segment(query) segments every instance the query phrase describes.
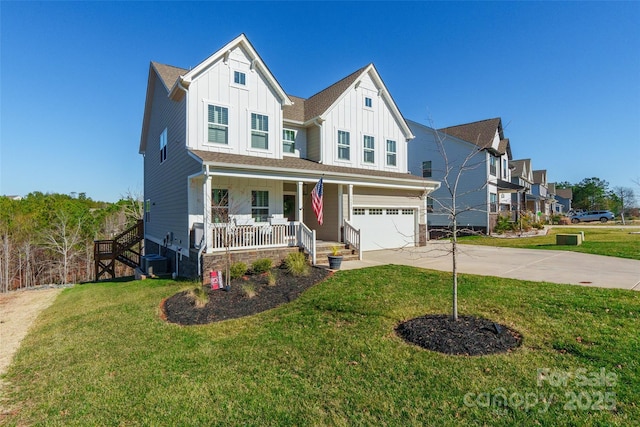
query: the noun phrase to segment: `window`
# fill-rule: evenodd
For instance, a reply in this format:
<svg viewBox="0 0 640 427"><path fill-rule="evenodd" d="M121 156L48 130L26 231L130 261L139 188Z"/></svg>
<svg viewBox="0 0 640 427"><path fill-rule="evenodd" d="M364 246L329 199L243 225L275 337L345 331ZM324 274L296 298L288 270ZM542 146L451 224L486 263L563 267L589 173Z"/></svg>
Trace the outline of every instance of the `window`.
<svg viewBox="0 0 640 427"><path fill-rule="evenodd" d="M269 212L269 195L268 191L258 191L254 190L252 193L251 203L252 205L252 216L256 222L266 222L268 218Z"/></svg>
<svg viewBox="0 0 640 427"><path fill-rule="evenodd" d="M145 204L145 222L150 222L151 201L150 199L146 199Z"/></svg>
<svg viewBox="0 0 640 427"><path fill-rule="evenodd" d="M497 194L495 193L490 193L490 212L497 212Z"/></svg>
<svg viewBox="0 0 640 427"><path fill-rule="evenodd" d="M383 210L381 209L369 209L369 215L381 215L383 214Z"/></svg>
<svg viewBox="0 0 640 427"><path fill-rule="evenodd" d="M386 143L386 164L389 166L396 166L396 141L391 140L387 140Z"/></svg>
<svg viewBox="0 0 640 427"><path fill-rule="evenodd" d="M413 215L413 209L402 209L402 214L405 215Z"/></svg>
<svg viewBox="0 0 640 427"><path fill-rule="evenodd" d="M251 116L251 147L261 149L268 149L268 116L252 113Z"/></svg>
<svg viewBox="0 0 640 427"><path fill-rule="evenodd" d="M160 147L160 163L162 163L166 160L167 156L167 128L165 128L161 134L159 143Z"/></svg>
<svg viewBox="0 0 640 427"><path fill-rule="evenodd" d="M295 130L283 129L283 152L286 153L294 153L295 151L295 138L296 134Z"/></svg>
<svg viewBox="0 0 640 427"><path fill-rule="evenodd" d="M496 176L497 168L497 161L495 157L491 155L490 158L490 174L494 176Z"/></svg>
<svg viewBox="0 0 640 427"><path fill-rule="evenodd" d="M338 131L338 159L345 160L350 160L350 133L343 131Z"/></svg>
<svg viewBox="0 0 640 427"><path fill-rule="evenodd" d="M507 160L505 159L503 159L502 168L502 178L506 180L507 176Z"/></svg>
<svg viewBox="0 0 640 427"><path fill-rule="evenodd" d="M432 161L423 161L422 164L422 176L425 177L432 177Z"/></svg>
<svg viewBox="0 0 640 427"><path fill-rule="evenodd" d="M234 71L234 82L235 84L244 85L242 86L246 85L246 77L245 73L238 71Z"/></svg>
<svg viewBox="0 0 640 427"><path fill-rule="evenodd" d="M434 202L433 198L429 197L427 197L427 211L428 213L432 213L434 211L433 206L434 206Z"/></svg>
<svg viewBox="0 0 640 427"><path fill-rule="evenodd" d="M228 144L228 108L212 105L208 105L208 137L207 141L213 143Z"/></svg>
<svg viewBox="0 0 640 427"><path fill-rule="evenodd" d="M365 215L365 209L363 208L354 208L353 210L353 214L356 215Z"/></svg>
<svg viewBox="0 0 640 427"><path fill-rule="evenodd" d="M212 189L211 202L211 219L213 223L227 223L228 221L229 198L227 189Z"/></svg>
<svg viewBox="0 0 640 427"><path fill-rule="evenodd" d="M375 159L375 144L374 137L365 135L364 138L364 154L363 159L365 163L374 163Z"/></svg>
<svg viewBox="0 0 640 427"><path fill-rule="evenodd" d="M372 98L368 97L365 97L365 107L372 108Z"/></svg>
<svg viewBox="0 0 640 427"><path fill-rule="evenodd" d="M397 215L399 214L399 210L397 209L387 209L386 212L387 215Z"/></svg>

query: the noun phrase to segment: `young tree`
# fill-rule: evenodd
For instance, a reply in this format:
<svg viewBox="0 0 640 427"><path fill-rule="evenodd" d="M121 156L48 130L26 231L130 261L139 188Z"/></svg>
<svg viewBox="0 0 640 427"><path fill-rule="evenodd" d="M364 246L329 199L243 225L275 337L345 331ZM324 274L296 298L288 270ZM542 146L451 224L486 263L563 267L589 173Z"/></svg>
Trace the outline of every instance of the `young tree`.
<svg viewBox="0 0 640 427"><path fill-rule="evenodd" d="M81 251L80 247L83 240L82 232L83 218L73 218L67 211L61 210L56 212L50 228L44 231L43 236L44 245L60 257L58 261L60 278L63 283L68 283L69 269L75 259L80 255Z"/></svg>
<svg viewBox="0 0 640 427"><path fill-rule="evenodd" d="M635 204L635 195L633 189L628 187L624 187L618 186L613 189L613 196L614 202L619 210L621 218L623 225L625 225L625 210L634 204Z"/></svg>

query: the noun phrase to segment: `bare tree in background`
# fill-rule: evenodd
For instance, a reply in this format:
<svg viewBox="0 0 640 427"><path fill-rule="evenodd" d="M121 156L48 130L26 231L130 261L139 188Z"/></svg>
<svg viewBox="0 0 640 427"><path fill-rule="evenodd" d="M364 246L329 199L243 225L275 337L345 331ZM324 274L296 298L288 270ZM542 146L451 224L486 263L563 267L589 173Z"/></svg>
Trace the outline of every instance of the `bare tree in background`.
<svg viewBox="0 0 640 427"><path fill-rule="evenodd" d="M126 220L128 226L134 225L138 220L142 219L144 215L144 211L143 194L139 191L132 191L130 188L125 195L120 197L125 201L124 208L124 213Z"/></svg>
<svg viewBox="0 0 640 427"><path fill-rule="evenodd" d="M620 209L620 213L623 225L625 225L625 210L631 206L635 203L635 194L633 189L628 187L622 187L621 186L613 188L613 194L615 197Z"/></svg>
<svg viewBox="0 0 640 427"><path fill-rule="evenodd" d="M60 278L63 284L68 283L69 269L73 262L81 253L80 245L83 241L82 230L82 218L74 222L70 215L63 211L57 211L53 220L50 229L44 231L43 238L45 246L59 257L58 261Z"/></svg>

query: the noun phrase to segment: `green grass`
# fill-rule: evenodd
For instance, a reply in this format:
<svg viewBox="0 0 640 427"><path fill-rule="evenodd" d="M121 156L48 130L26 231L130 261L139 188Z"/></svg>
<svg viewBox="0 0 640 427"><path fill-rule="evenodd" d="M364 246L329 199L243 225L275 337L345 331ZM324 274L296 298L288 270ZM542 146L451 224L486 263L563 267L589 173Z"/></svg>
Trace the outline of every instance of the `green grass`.
<svg viewBox="0 0 640 427"><path fill-rule="evenodd" d="M91 284L66 289L51 307L45 310L22 345L5 379L11 382L9 401L11 408L0 420L5 425L259 425L393 425L638 425L640 421L640 292L518 281L500 278L460 275L459 294L460 313L486 317L519 330L524 336L523 345L511 354L476 357L447 356L408 345L392 332L398 322L427 313L448 313L450 308L450 274L401 266L384 266L361 270L340 271L293 302L255 316L202 326L185 327L163 322L158 315L161 300L193 284L161 280ZM588 387L572 378L565 385L537 384L538 368L575 376L600 372L615 376L615 385ZM596 399L599 393L614 393L615 410L586 410L587 398ZM486 406L476 396L498 396L502 392L513 399L510 407ZM538 398L537 403L526 411L516 397ZM581 398L574 410L570 410L572 393ZM541 398L553 395L547 412Z"/></svg>
<svg viewBox="0 0 640 427"><path fill-rule="evenodd" d="M470 236L458 238L460 243L490 246L510 247L536 249L562 250L640 260L640 234L631 234L630 231L638 232L638 229L615 229L591 227L577 228L552 228L547 235L542 236L515 238L505 238L482 236ZM573 234L584 231L585 239L582 245L577 246L555 245L556 234Z"/></svg>

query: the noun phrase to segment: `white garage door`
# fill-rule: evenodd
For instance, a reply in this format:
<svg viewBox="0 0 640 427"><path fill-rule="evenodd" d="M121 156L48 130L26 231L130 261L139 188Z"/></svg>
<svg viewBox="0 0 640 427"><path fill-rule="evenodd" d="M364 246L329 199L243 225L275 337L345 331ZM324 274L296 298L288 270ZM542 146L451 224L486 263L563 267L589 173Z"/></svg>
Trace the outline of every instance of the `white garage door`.
<svg viewBox="0 0 640 427"><path fill-rule="evenodd" d="M361 230L362 250L373 250L393 248L410 247L414 246L416 230L415 229L415 209L399 208L354 208L354 213L352 222L355 227Z"/></svg>

